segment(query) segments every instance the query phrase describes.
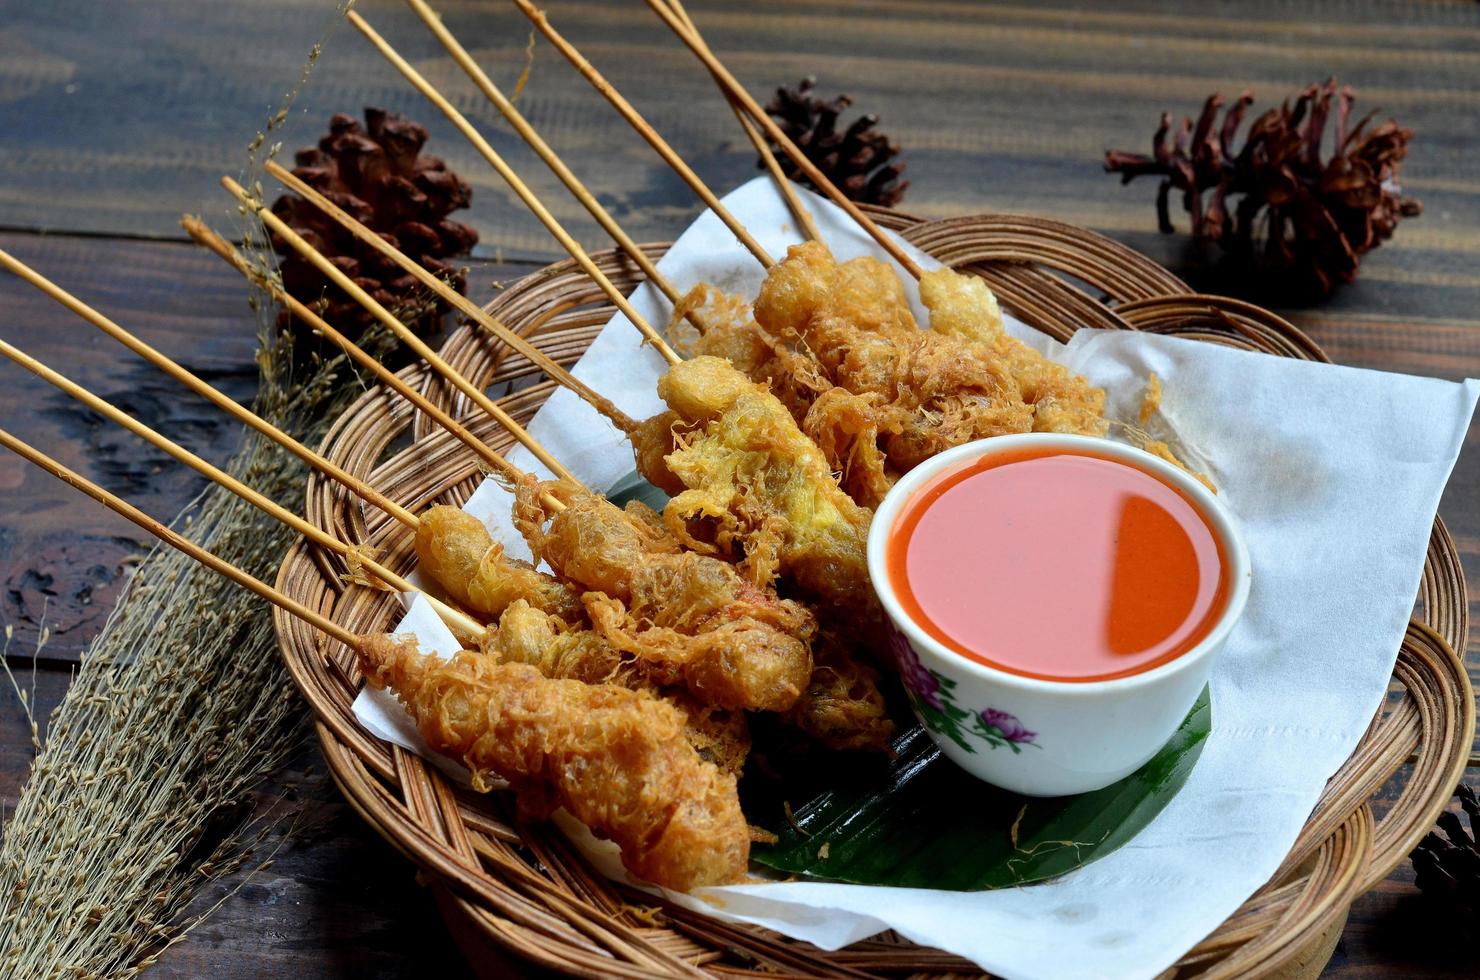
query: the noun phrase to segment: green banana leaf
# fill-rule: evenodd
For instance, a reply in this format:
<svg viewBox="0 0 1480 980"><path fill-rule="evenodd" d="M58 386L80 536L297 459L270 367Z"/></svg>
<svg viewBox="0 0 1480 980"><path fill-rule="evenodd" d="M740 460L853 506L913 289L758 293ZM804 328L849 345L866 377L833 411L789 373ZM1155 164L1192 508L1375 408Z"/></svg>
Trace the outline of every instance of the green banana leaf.
<svg viewBox="0 0 1480 980"><path fill-rule="evenodd" d="M1016 886L1060 876L1115 850L1144 828L1181 788L1199 757L1211 725L1211 703L1206 689L1168 744L1137 772L1099 791L1062 798L1028 798L986 785L947 760L908 710L898 691L891 691L892 716L911 720L893 742L896 758L810 751L787 741L761 716L754 721L758 757L742 783L742 803L749 822L777 835L777 843L752 847L752 859L759 865L795 876L850 883L958 890L980 890ZM606 496L620 506L633 498L661 510L667 496L633 472L613 486ZM781 749L767 751L778 740Z"/></svg>
<svg viewBox="0 0 1480 980"><path fill-rule="evenodd" d="M895 739L896 758L881 770L819 771L810 795L790 798L777 805L775 789L766 793L769 812L761 812L747 799L747 819L779 836L776 844L754 846L751 859L763 866L801 876L852 883L970 891L1016 886L1060 876L1111 852L1144 828L1181 788L1199 756L1211 726L1211 706L1206 688L1169 743L1137 772L1101 790L1063 798L1028 798L986 785L948 761L917 723Z"/></svg>

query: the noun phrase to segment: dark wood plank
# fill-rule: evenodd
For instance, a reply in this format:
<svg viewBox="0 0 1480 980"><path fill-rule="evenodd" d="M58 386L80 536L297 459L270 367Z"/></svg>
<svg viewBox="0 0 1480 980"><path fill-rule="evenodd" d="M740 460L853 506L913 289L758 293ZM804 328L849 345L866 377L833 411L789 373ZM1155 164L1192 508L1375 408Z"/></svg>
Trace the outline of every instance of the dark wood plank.
<svg viewBox="0 0 1480 980"><path fill-rule="evenodd" d="M1358 88L1358 110L1380 107L1417 130L1403 178L1428 209L1366 263L1365 279L1382 291L1381 307L1412 316L1474 319L1480 296L1480 162L1471 150L1480 124L1480 7L1467 3L1388 4L1377 0L1347 0L1322 7L1261 0L1221 10L1155 0L1106 7L1072 2L988 4L918 0L765 0L740 7L700 0L693 13L734 71L759 95L814 72L824 92L847 91L906 146L913 186L905 204L929 216L1009 210L1055 216L1129 239L1154 238L1153 181L1122 188L1099 167L1106 148L1147 148L1161 110L1195 114L1206 94L1252 89L1265 107L1334 72ZM244 147L301 69L310 45L332 21L330 5L284 0L199 5L188 0L0 4L0 163L9 177L0 195L0 225L174 236L181 206L226 215L216 179L243 166ZM752 153L702 71L640 2L554 0L551 17L717 188L730 187L756 173ZM696 201L549 46L541 43L521 106L638 239L667 238L697 211ZM478 190L471 215L490 253L551 257L555 246L471 149L351 29L335 30L281 138L289 149L313 142L328 114L374 102L411 113L430 126L433 152L446 157ZM586 242L601 243L594 227L516 140L411 14L397 0L366 0L358 8L481 126ZM529 25L510 5L456 0L438 6L497 81L509 88L521 70ZM1365 297L1336 299L1334 309L1368 309Z"/></svg>
<svg viewBox="0 0 1480 980"><path fill-rule="evenodd" d="M4 234L0 245L240 401L251 397L257 383L253 355L259 342L241 283L218 261L187 245ZM110 610L127 564L147 548L142 532L7 452L0 460L0 485L6 493L0 550L0 613L17 628L16 648L28 650L43 622L53 634L44 655L53 660L74 660ZM0 301L7 338L34 356L214 462L222 461L238 444L239 432L221 413L19 279L0 275ZM12 432L160 518L169 519L203 486L203 480L7 360L0 365L0 416Z"/></svg>

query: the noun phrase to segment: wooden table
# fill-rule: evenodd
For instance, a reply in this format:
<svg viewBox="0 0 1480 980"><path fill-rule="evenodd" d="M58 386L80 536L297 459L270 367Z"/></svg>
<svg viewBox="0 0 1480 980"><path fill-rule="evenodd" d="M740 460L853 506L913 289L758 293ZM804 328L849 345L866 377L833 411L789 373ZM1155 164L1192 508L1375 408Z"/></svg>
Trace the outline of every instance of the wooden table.
<svg viewBox="0 0 1480 980"><path fill-rule="evenodd" d="M1397 7L1368 0L1316 4L1262 0L1225 11L1173 3L988 5L951 1L692 3L712 44L756 94L814 73L824 94L846 90L906 147L913 184L904 206L927 216L1008 210L1052 216L1098 229L1186 271L1184 239L1155 233L1152 181L1122 188L1099 167L1106 148L1146 149L1160 111L1195 112L1208 92L1254 89L1262 108L1336 72L1359 90L1358 111L1378 105L1417 131L1402 183L1425 202L1425 213L1364 262L1361 280L1318 306L1282 310L1341 363L1457 379L1480 371L1480 113L1480 6L1465 1ZM0 0L0 243L242 399L254 389L254 322L234 273L180 241L178 213L195 210L224 231L236 227L215 180L241 168L247 143L298 76L309 47L335 18L328 2L256 0L204 5L185 0L54 0L46 4ZM415 872L342 805L311 747L264 792L294 801L302 816L274 862L157 966L163 976L466 975ZM0 459L0 614L17 628L10 663L25 667L43 621L51 638L36 660L36 699L44 712L58 701L80 652L111 609L126 564L145 547L136 530L7 455ZM752 154L703 75L638 1L551 0L551 15L715 186L730 187L755 174ZM555 256L551 242L464 144L349 30L335 30L281 137L289 148L312 143L329 113L376 104L410 112L431 128L432 147L477 188L469 219L484 236L470 282L475 297ZM698 209L686 190L545 45L520 104L638 240L670 238ZM234 427L16 280L0 278L3 334L215 461L227 456L240 436ZM159 516L174 514L201 483L8 365L0 391L2 423ZM1406 865L1356 904L1328 974L1461 975L1469 951L1419 898ZM390 0L367 0L358 8L476 119L589 244L605 244L504 129L404 8ZM522 69L528 28L512 7L486 1L439 4L453 27L506 89ZM1474 430L1441 507L1474 582L1480 583L1480 451ZM7 693L0 717L0 802L13 807L31 753L18 708Z"/></svg>

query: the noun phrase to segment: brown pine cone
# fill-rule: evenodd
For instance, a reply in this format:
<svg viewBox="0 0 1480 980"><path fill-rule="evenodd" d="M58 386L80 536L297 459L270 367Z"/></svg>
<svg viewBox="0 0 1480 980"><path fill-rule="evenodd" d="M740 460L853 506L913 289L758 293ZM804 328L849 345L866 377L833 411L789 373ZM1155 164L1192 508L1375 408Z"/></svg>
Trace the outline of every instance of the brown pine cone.
<svg viewBox="0 0 1480 980"><path fill-rule="evenodd" d="M1285 285L1315 296L1325 296L1339 283L1354 280L1362 256L1391 236L1400 220L1421 214L1421 202L1403 195L1397 179L1412 131L1391 120L1372 126L1373 113L1348 126L1354 93L1334 80L1306 88L1295 101L1267 111L1250 124L1241 147L1235 149L1234 138L1254 96L1246 91L1217 121L1224 100L1216 93L1208 98L1196 123L1187 117L1175 128L1171 113L1164 113L1154 138L1151 156L1112 150L1105 155L1105 170L1120 173L1124 184L1141 175L1161 175L1157 206L1159 228L1164 234L1173 231L1169 207L1170 192L1181 191L1195 241L1216 244L1243 265L1281 273ZM1330 121L1334 120L1331 154L1323 159L1322 144Z"/></svg>
<svg viewBox="0 0 1480 980"><path fill-rule="evenodd" d="M824 101L813 94L816 78L808 76L794 89L778 88L776 96L765 108L784 133L801 149L808 159L851 200L888 207L901 200L910 182L900 179L906 164L893 161L900 152L900 145L875 128L879 118L871 113L861 116L839 133L837 127L839 117L853 102L843 94L830 101ZM818 190L789 157L773 145L773 152L784 173L793 180Z"/></svg>
<svg viewBox="0 0 1480 980"><path fill-rule="evenodd" d="M364 127L349 114L335 113L318 145L296 153L294 174L418 263L465 292L465 275L446 259L468 253L479 239L475 229L447 217L449 213L469 206L472 189L437 157L420 155L429 135L421 125L382 108L366 107ZM312 204L290 193L276 199L271 210L367 292L415 330L428 331L448 308L408 274L373 249L361 243ZM274 239L274 247L283 257L280 267L285 289L307 305L324 301L323 319L353 339L375 319L284 242ZM283 326L292 318L285 309L278 318Z"/></svg>
<svg viewBox="0 0 1480 980"><path fill-rule="evenodd" d="M1462 783L1455 793L1469 822L1469 834L1465 830L1459 815L1450 810L1440 815L1437 823L1444 836L1433 832L1426 835L1411 856L1416 875L1416 885L1426 896L1450 906L1456 911L1467 909L1472 913L1480 913L1480 801L1474 791Z"/></svg>

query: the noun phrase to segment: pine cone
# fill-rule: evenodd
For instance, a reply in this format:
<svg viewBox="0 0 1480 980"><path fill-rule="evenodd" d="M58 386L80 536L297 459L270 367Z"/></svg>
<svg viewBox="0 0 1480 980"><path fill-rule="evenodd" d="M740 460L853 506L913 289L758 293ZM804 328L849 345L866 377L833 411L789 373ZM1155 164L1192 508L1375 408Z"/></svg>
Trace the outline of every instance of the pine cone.
<svg viewBox="0 0 1480 980"><path fill-rule="evenodd" d="M1474 790L1461 784L1455 793L1468 820L1470 833L1466 833L1459 815L1451 810L1439 815L1438 826L1444 833L1444 837L1432 832L1425 836L1411 856L1416 875L1416 884L1427 896L1468 909L1472 912L1480 912L1480 839L1480 803Z"/></svg>
<svg viewBox="0 0 1480 980"><path fill-rule="evenodd" d="M1225 112L1221 125L1215 125L1223 100L1217 92L1207 99L1196 125L1186 116L1174 133L1171 113L1164 113L1153 140L1153 156L1111 150L1106 154L1105 170L1122 174L1122 184L1149 173L1163 176L1156 203L1161 232L1173 232L1168 199L1173 188L1183 192L1183 204L1191 216L1193 239L1217 243L1226 253L1256 267L1291 274L1293 284L1321 297L1356 276L1361 256L1391 236L1400 219L1421 214L1421 202L1403 196L1396 180L1413 131L1391 121L1368 128L1374 112L1347 130L1354 93L1332 78L1322 86L1309 86L1294 102L1266 112L1251 123L1240 151L1234 152L1233 139L1254 96L1247 91ZM1329 118L1335 115L1334 154L1322 162L1321 145ZM1229 214L1230 199L1241 196L1235 208Z"/></svg>
<svg viewBox="0 0 1480 980"><path fill-rule="evenodd" d="M467 253L478 240L477 231L446 216L451 212L469 206L472 189L437 157L419 155L429 135L421 125L378 107L366 107L364 128L351 115L335 113L318 145L296 153L294 174L418 263L464 292L466 284L462 270L444 259ZM448 307L421 287L417 280L371 248L364 245L310 203L290 193L276 199L271 210L381 304L397 313L413 329L428 330ZM325 299L324 319L353 339L374 320L371 315L282 241L274 240L274 248L284 257L280 266L285 289L308 305ZM283 326L292 318L285 309L278 318Z"/></svg>
<svg viewBox="0 0 1480 980"><path fill-rule="evenodd" d="M803 79L795 89L778 88L776 96L765 108L781 129L804 153L850 200L890 207L902 199L909 182L900 178L906 164L892 161L900 152L900 145L875 129L879 118L872 114L861 115L840 134L836 129L840 115L853 103L850 97L841 95L828 103L812 95L816 79L810 76ZM772 149L783 171L791 179L818 190L789 157L773 145Z"/></svg>

